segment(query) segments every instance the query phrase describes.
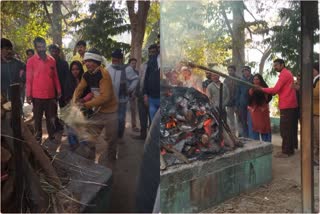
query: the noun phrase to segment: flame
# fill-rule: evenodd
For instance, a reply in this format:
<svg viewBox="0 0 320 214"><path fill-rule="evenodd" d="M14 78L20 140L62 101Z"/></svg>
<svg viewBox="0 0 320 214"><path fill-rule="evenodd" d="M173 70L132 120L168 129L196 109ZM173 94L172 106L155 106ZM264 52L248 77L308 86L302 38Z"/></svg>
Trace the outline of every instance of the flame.
<svg viewBox="0 0 320 214"><path fill-rule="evenodd" d="M177 124L175 120L171 118L169 122L166 123L166 128L169 129L176 127Z"/></svg>

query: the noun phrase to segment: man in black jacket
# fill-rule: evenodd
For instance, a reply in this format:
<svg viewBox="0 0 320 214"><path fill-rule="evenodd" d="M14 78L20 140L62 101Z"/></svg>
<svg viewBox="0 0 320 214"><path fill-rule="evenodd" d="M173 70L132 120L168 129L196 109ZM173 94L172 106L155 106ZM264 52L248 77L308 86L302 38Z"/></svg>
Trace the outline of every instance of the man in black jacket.
<svg viewBox="0 0 320 214"><path fill-rule="evenodd" d="M11 101L10 85L14 83L19 83L23 85L25 82L25 70L26 68L24 63L18 59L14 57L13 46L10 40L3 38L1 38L1 92L3 96L7 98L7 100Z"/></svg>
<svg viewBox="0 0 320 214"><path fill-rule="evenodd" d="M69 71L69 67L67 62L60 57L60 48L57 44L53 44L49 46L49 51L51 56L55 58L59 81L60 81L61 89L61 96L59 100L59 104L60 108L63 108L66 104L65 95L64 97L65 91L64 93L65 84L65 80L67 75Z"/></svg>
<svg viewBox="0 0 320 214"><path fill-rule="evenodd" d="M145 105L149 105L149 112L151 120L151 122L160 105L160 70L159 55L159 51L157 48L157 54L153 55L150 56L148 61L147 66L144 82L143 92Z"/></svg>
<svg viewBox="0 0 320 214"><path fill-rule="evenodd" d="M65 87L66 81L65 81L69 71L69 66L67 62L61 58L60 53L60 48L57 44L53 44L49 46L49 51L51 56L55 58L56 62L57 71L59 80L61 87L61 96L58 101L59 101L59 107L62 108L67 104L65 97L65 90L64 92ZM64 129L62 121L57 117L55 123L55 127L56 131L61 131Z"/></svg>

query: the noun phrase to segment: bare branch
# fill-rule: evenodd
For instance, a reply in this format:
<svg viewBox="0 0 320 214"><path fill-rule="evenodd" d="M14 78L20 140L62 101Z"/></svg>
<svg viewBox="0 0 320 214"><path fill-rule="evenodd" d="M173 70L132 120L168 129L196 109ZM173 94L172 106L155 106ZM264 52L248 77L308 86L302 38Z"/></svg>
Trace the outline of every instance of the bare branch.
<svg viewBox="0 0 320 214"><path fill-rule="evenodd" d="M233 40L234 38L234 36L232 28L230 23L227 17L224 7L222 5L221 10L222 16L224 17L226 25L227 25L229 32Z"/></svg>
<svg viewBox="0 0 320 214"><path fill-rule="evenodd" d="M252 11L248 11L250 10L245 6L247 5L243 4L244 5L244 9L253 17L256 22L257 20L255 17L251 12Z"/></svg>
<svg viewBox="0 0 320 214"><path fill-rule="evenodd" d="M46 1L42 1L42 3L44 7L47 17L52 26L53 26L53 22L51 18L51 16L48 10L46 3Z"/></svg>
<svg viewBox="0 0 320 214"><path fill-rule="evenodd" d="M250 27L247 26L246 28L249 32L251 40L252 38L252 32L250 28Z"/></svg>
<svg viewBox="0 0 320 214"><path fill-rule="evenodd" d="M69 15L70 14L71 14L70 10L69 9L62 0L62 4L67 11Z"/></svg>

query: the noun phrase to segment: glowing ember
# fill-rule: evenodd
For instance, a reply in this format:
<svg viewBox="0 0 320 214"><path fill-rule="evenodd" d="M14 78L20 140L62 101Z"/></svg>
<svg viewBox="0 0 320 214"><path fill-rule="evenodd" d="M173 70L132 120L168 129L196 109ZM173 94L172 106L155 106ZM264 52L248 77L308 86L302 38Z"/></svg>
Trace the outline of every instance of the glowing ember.
<svg viewBox="0 0 320 214"><path fill-rule="evenodd" d="M211 136L212 132L211 125L213 120L214 119L210 118L206 120L203 125L205 131L208 136Z"/></svg>
<svg viewBox="0 0 320 214"><path fill-rule="evenodd" d="M204 111L197 111L196 113L196 117L197 116L205 115L207 113Z"/></svg>
<svg viewBox="0 0 320 214"><path fill-rule="evenodd" d="M166 123L166 128L169 129L176 127L177 123L174 119L171 118L169 122Z"/></svg>

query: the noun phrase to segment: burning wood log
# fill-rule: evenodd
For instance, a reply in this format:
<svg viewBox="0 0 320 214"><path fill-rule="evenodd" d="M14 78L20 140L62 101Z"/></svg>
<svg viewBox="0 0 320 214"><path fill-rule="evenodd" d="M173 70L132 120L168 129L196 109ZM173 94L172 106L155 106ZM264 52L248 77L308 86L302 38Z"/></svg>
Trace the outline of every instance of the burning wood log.
<svg viewBox="0 0 320 214"><path fill-rule="evenodd" d="M205 159L229 150L235 149L235 147L240 145L237 138L232 133L228 125L223 119L216 108L210 105L210 102L207 96L193 88L175 87L170 89L171 93L161 97L161 112L160 135L160 143L161 147L170 152L173 152L174 158L172 154L163 152L162 154L167 166L178 163L190 163L190 161L200 159ZM222 130L219 131L219 123Z"/></svg>

